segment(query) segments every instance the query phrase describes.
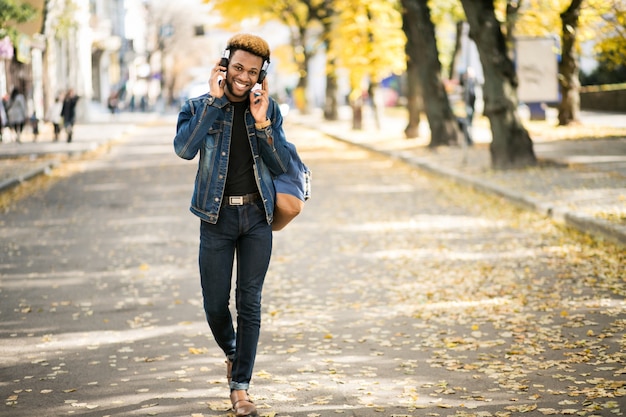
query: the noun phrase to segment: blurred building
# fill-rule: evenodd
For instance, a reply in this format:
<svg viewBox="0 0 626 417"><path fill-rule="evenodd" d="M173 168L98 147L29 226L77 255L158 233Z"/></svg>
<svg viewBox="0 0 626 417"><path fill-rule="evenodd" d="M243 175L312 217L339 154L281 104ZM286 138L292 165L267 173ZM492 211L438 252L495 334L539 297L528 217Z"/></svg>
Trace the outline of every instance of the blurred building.
<svg viewBox="0 0 626 417"><path fill-rule="evenodd" d="M64 94L70 87L81 98L78 102L77 117L79 121L91 120L106 110L109 97L116 93L120 109L131 111L163 110L166 105L176 106L189 93L190 88L198 84L206 84L210 70L219 59L232 33L218 28L219 16L210 13L211 6L196 0L181 0L174 2L167 0L21 0L34 6L39 12L36 19L17 27L20 34L16 40L0 39L0 95L4 96L15 87L20 87L27 97L30 109L42 120L57 96ZM279 75L280 53L273 55L268 75L273 92L282 92L297 81ZM258 28L251 30L267 37L272 48L285 43L290 34L283 26L273 26L266 29Z"/></svg>
<svg viewBox="0 0 626 417"><path fill-rule="evenodd" d="M43 107L42 85L43 81L43 55L45 48L45 44L42 34L43 14L39 13L35 19L17 26L18 34L17 38L12 40L8 37L1 40L0 53L0 96L3 97L17 87L27 96L30 111L41 111ZM24 3L28 3L37 9L43 11L45 0L24 0Z"/></svg>
<svg viewBox="0 0 626 417"><path fill-rule="evenodd" d="M79 120L90 120L95 105L106 106L109 95L113 92L125 94L128 84L136 84L139 79L151 78L153 72L148 64L150 53L147 49L149 0L22 0L39 10L36 19L17 26L19 36L13 42L7 38L0 40L0 95L4 96L15 87L19 87L27 97L30 109L42 119L46 110L56 97L71 88L81 97L77 110Z"/></svg>

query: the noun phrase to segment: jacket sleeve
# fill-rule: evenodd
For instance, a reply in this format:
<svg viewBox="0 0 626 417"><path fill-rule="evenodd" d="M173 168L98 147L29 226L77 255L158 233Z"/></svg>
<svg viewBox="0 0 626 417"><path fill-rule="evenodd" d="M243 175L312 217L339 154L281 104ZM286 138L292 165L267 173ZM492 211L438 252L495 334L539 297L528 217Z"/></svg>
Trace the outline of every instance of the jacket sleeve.
<svg viewBox="0 0 626 417"><path fill-rule="evenodd" d="M283 127L283 118L278 105L273 99L270 100L271 105L268 114L268 118L271 122L270 126L261 130L257 129L256 133L259 140L259 154L270 171L275 176L279 175L286 172L291 161L291 155L286 144L286 137Z"/></svg>
<svg viewBox="0 0 626 417"><path fill-rule="evenodd" d="M223 105L223 100L215 99L207 94L195 99L187 100L183 106L178 116L176 135L174 139L174 148L177 155L184 159L190 160L195 157L202 145L213 123L216 119L220 110L218 106Z"/></svg>

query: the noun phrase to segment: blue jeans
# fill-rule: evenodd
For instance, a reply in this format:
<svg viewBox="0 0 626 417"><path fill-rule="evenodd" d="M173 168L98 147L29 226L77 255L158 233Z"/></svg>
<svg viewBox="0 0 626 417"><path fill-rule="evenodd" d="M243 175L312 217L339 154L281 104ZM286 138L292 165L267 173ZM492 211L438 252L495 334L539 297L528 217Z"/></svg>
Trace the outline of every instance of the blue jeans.
<svg viewBox="0 0 626 417"><path fill-rule="evenodd" d="M266 219L262 202L258 202L239 206L223 206L216 225L201 220L199 260L201 281L205 312L209 326L218 345L229 359L233 361L231 389L248 390L253 370L260 331L262 286L269 266L272 247L272 230ZM237 313L237 330L235 331L229 307L235 253L237 262L235 301Z"/></svg>

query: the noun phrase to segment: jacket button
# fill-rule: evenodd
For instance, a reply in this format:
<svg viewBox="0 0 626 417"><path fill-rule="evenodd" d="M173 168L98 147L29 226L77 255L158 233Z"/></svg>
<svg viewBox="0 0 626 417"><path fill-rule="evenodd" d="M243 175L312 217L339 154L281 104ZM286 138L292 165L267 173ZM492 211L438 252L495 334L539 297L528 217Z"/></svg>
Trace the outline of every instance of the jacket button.
<svg viewBox="0 0 626 417"><path fill-rule="evenodd" d="M219 202L219 198L215 197L217 198L214 198L215 203L216 202Z"/></svg>

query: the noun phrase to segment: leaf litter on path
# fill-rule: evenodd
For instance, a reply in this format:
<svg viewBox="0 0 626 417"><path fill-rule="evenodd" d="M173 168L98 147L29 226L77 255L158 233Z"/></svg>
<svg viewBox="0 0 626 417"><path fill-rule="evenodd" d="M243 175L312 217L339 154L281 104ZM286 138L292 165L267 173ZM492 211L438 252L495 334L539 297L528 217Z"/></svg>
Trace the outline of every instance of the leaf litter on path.
<svg viewBox="0 0 626 417"><path fill-rule="evenodd" d="M366 152L298 131L303 158L314 170L316 193L297 220L274 238L275 252L264 290L262 331L251 394L263 415L302 417L310 415L409 416L498 416L528 414L620 415L625 392L625 313L624 250L566 230L545 218ZM89 177L111 176L96 192L80 194L84 200L67 220L61 217L62 198L56 196L56 206L43 208L45 217L34 225L25 213L3 230L10 238L3 277L3 314L10 304L11 323L19 323L3 337L4 355L14 355L4 406L14 414L31 404L47 403L52 412L70 413L93 407L102 415L171 415L168 410L192 409L195 414L227 416L229 404L222 357L210 336L203 314L196 266L197 230L191 219L179 214L187 209L190 190L176 185L166 186L175 168L147 165L128 174L90 169L70 185L92 190ZM32 261L11 273L12 260L21 260L24 252ZM140 180L130 198L124 182L128 177ZM36 233L36 244L28 246L28 233ZM159 181L159 191L140 185ZM53 270L37 270L38 265L53 265ZM178 175L192 178L192 168ZM23 210L33 209L25 199ZM51 189L65 185L59 180Z"/></svg>

